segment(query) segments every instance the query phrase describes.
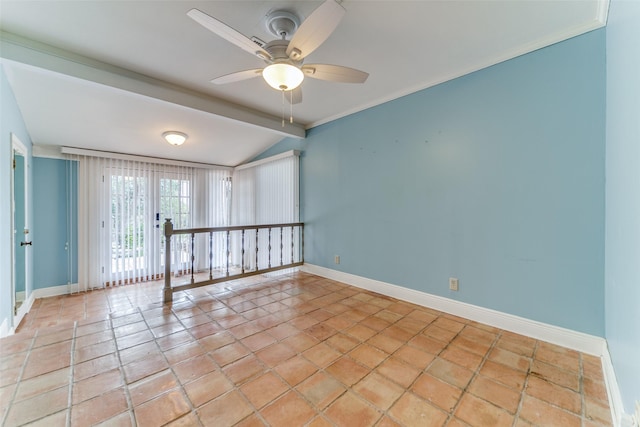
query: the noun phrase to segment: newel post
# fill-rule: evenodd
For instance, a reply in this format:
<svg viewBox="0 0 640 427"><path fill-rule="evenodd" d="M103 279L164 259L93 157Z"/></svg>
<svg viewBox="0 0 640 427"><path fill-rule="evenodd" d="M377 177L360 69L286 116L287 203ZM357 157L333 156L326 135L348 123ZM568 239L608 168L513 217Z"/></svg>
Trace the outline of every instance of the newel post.
<svg viewBox="0 0 640 427"><path fill-rule="evenodd" d="M172 298L171 275L171 239L173 232L173 225L170 218L166 218L164 225L165 247L165 262L164 285L164 295L163 302L166 303L172 302Z"/></svg>

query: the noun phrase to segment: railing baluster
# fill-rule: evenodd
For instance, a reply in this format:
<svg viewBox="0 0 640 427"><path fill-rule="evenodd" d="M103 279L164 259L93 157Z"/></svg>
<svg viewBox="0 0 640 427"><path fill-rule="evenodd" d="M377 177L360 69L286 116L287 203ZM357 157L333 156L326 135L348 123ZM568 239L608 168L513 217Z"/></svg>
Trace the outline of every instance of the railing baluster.
<svg viewBox="0 0 640 427"><path fill-rule="evenodd" d="M213 278L212 272L213 256L213 232L210 232L209 235L209 274L209 279Z"/></svg>
<svg viewBox="0 0 640 427"><path fill-rule="evenodd" d="M243 228L241 235L241 271L243 275L245 272L244 255L245 257L245 248L244 244L245 240L245 231Z"/></svg>
<svg viewBox="0 0 640 427"><path fill-rule="evenodd" d="M196 228L174 230L169 218L164 225L165 233L165 266L164 303L171 302L173 298L173 293L238 278L271 272L302 265L304 261L304 223L269 224L261 225ZM209 279L195 281L196 265L195 235L209 233ZM226 272L215 278L213 274L214 254L214 233L226 232ZM171 286L171 274L177 271L182 275L189 266L182 263L183 256L188 248L187 235L191 237L190 253L190 283L175 286ZM234 260L237 255L241 255L241 266L235 273L231 274L232 260L231 231L241 231L241 244L240 251L234 246ZM255 230L255 269L251 269L249 259L245 260L245 256L251 257L247 251L248 239L246 230ZM273 258L273 266L271 252L273 248L272 233L273 228L280 228L280 264L277 263L277 253ZM260 265L260 231L267 229L267 246L266 263ZM291 227L291 248L290 263L285 263L284 228ZM178 240L171 240L173 235L179 235ZM203 263L207 257L203 252ZM203 274L207 267L203 267ZM173 269L174 264L178 270ZM203 248L206 243L203 240ZM223 266L218 267L223 270Z"/></svg>
<svg viewBox="0 0 640 427"><path fill-rule="evenodd" d="M226 254L227 256L226 263L226 276L228 277L230 273L229 274L230 254L230 230L227 230L226 238L227 236L226 243L227 250Z"/></svg>
<svg viewBox="0 0 640 427"><path fill-rule="evenodd" d="M280 227L280 266L284 265L283 264L283 227Z"/></svg>
<svg viewBox="0 0 640 427"><path fill-rule="evenodd" d="M191 284L195 283L194 274L195 251L195 233L191 233Z"/></svg>
<svg viewBox="0 0 640 427"><path fill-rule="evenodd" d="M271 268L271 227L269 227L268 230L268 268Z"/></svg>

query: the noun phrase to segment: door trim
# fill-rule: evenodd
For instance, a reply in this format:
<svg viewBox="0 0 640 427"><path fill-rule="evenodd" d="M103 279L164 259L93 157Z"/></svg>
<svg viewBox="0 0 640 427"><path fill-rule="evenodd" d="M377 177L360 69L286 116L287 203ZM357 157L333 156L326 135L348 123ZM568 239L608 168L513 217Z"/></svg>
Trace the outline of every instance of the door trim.
<svg viewBox="0 0 640 427"><path fill-rule="evenodd" d="M11 301L12 321L10 333L13 333L24 317L28 312L33 302L31 285L30 280L30 258L31 246L25 246L25 298L19 309L15 311L16 299L15 281L16 277L15 252L16 243L15 222L15 203L13 162L14 158L14 152L18 152L24 156L24 196L25 204L24 209L25 221L24 228L31 230L31 219L29 214L30 204L29 184L30 182L29 173L30 165L27 148L15 134L11 133L11 153L10 160L11 179L11 246Z"/></svg>

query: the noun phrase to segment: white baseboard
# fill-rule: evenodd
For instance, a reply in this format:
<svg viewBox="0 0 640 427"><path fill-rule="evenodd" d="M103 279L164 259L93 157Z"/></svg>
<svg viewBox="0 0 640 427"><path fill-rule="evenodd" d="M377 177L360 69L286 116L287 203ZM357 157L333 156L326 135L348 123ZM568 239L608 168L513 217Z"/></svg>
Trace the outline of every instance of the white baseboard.
<svg viewBox="0 0 640 427"><path fill-rule="evenodd" d="M78 288L78 284L69 284L63 285L49 287L45 288L36 289L30 294L37 298L44 298L63 295L69 294L73 292L73 287Z"/></svg>
<svg viewBox="0 0 640 427"><path fill-rule="evenodd" d="M9 322L7 318L5 318L0 325L0 338L6 337L6 336L10 335L10 333Z"/></svg>
<svg viewBox="0 0 640 427"><path fill-rule="evenodd" d="M516 333L562 346L595 356L601 357L606 349L606 340L603 338L528 319L486 308L407 288L310 264L304 264L300 270L324 277L405 301L427 307Z"/></svg>
<svg viewBox="0 0 640 427"><path fill-rule="evenodd" d="M608 348L607 346L601 359L605 383L607 391L612 418L614 426L623 427L634 427L639 425L638 415L637 414L640 409L640 404L636 402L636 415L635 417L625 413L621 394Z"/></svg>

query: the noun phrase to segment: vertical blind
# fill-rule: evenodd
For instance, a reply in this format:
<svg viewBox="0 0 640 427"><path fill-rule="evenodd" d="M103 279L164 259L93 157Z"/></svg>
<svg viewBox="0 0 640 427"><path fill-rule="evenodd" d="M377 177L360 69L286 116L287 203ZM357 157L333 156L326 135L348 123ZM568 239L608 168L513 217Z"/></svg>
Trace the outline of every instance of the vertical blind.
<svg viewBox="0 0 640 427"><path fill-rule="evenodd" d="M287 153L236 168L233 175L233 190L232 221L233 225L270 224L299 222L299 159L297 151ZM299 248L298 233L292 237L291 233L271 233L267 228L256 231L250 232L245 235L245 253L242 260L237 258L242 255L240 250L231 251L235 254L234 264L238 265L242 263L249 271L256 268L256 248L258 255L258 263L262 266L268 265L269 247L274 248L290 248L293 242ZM233 242L237 247L241 244L237 235Z"/></svg>
<svg viewBox="0 0 640 427"><path fill-rule="evenodd" d="M166 218L171 218L175 228L207 227L228 225L230 198L229 188L231 172L228 168L217 168L207 169L181 165L161 164L127 159L98 157L87 155L78 155L74 158L79 162L78 180L78 282L81 290L109 285L117 285L161 278L164 272L164 244L163 225ZM186 272L192 267L188 253L189 235L172 239L171 263L173 273ZM215 241L216 248L221 247L223 242ZM205 263L204 258L196 263Z"/></svg>
<svg viewBox="0 0 640 427"><path fill-rule="evenodd" d="M71 150L66 156L78 163L78 276L79 290L158 279L163 276L165 259L163 225L166 218L170 218L175 229L295 222L299 221L299 199L298 192L299 164L297 152L291 152L236 168L196 167L179 163L163 164L127 156L104 157L87 154L79 154ZM209 255L213 252L213 266L221 266L226 263L227 241L223 233L215 233L211 242L206 235L201 235L192 242L190 235L176 235L172 237L171 270L174 275L187 274L192 267L191 254L195 257L194 270L205 268L210 264ZM269 230L249 232L244 238L246 257L234 254L233 265L243 264L248 269L255 269L257 248L260 255L259 262L262 266L268 254L268 246L289 248L294 244L299 245L299 236L288 233L270 235ZM231 244L238 248L242 241L237 234L231 238Z"/></svg>

